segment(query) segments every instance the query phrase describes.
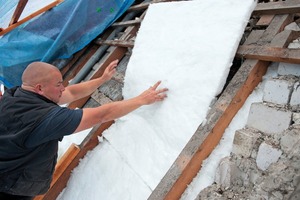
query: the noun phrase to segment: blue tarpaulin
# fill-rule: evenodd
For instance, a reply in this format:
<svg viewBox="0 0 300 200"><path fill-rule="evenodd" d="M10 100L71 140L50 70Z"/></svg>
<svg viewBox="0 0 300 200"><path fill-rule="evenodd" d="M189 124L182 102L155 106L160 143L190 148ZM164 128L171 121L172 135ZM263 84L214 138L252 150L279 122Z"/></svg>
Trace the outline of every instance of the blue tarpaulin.
<svg viewBox="0 0 300 200"><path fill-rule="evenodd" d="M56 59L61 58L68 58L78 51L83 48L100 34L126 11L132 4L135 0L64 0L62 3L50 10L4 35L0 40L0 80L7 88L21 84L21 77L24 70L28 64L34 61L38 61L51 62Z"/></svg>

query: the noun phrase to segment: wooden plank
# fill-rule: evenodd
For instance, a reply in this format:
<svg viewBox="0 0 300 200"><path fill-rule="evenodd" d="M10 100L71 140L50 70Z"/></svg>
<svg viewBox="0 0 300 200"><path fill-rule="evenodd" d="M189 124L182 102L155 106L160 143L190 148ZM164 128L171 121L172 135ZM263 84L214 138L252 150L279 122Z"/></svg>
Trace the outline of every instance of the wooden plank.
<svg viewBox="0 0 300 200"><path fill-rule="evenodd" d="M4 29L0 32L0 36L5 34L9 32L17 27L22 24L37 16L50 9L54 7L58 4L62 2L64 0L56 0L56 1L35 12L31 14L23 19L9 26L8 28Z"/></svg>
<svg viewBox="0 0 300 200"><path fill-rule="evenodd" d="M256 24L256 26L268 26L271 22L273 19L275 15L262 15L259 20Z"/></svg>
<svg viewBox="0 0 300 200"><path fill-rule="evenodd" d="M286 47L294 40L300 37L300 32L298 31L287 30L283 30L283 31L277 34L271 42L270 45L273 47Z"/></svg>
<svg viewBox="0 0 300 200"><path fill-rule="evenodd" d="M101 45L105 45L116 46L121 47L132 48L134 47L134 43L133 41L129 41L115 40L98 40L100 41L95 41L96 44Z"/></svg>
<svg viewBox="0 0 300 200"><path fill-rule="evenodd" d="M254 15L273 14L286 14L299 13L300 7L300 0L292 0L288 1L281 1L277 2L261 3L257 4L256 8L255 9L252 14Z"/></svg>
<svg viewBox="0 0 300 200"><path fill-rule="evenodd" d="M130 26L139 25L142 21L142 19L137 19L135 20L130 20L122 22L116 22L111 25L113 27L123 27Z"/></svg>
<svg viewBox="0 0 300 200"><path fill-rule="evenodd" d="M264 32L264 30L252 30L245 42L244 44L249 44L247 45L252 44L256 44L256 43L263 34Z"/></svg>
<svg viewBox="0 0 300 200"><path fill-rule="evenodd" d="M104 94L101 92L99 92L98 90L94 92L91 97L92 98L100 105L102 105L113 102L113 101Z"/></svg>
<svg viewBox="0 0 300 200"><path fill-rule="evenodd" d="M261 80L267 69L269 62L256 60L251 60L247 59L242 65L218 100L209 112L206 118L207 122L199 127L178 157L160 182L151 194L148 200L165 199L170 200L179 199L189 184L190 184L201 168L203 160L207 158L218 143L227 127L230 123L232 119L244 103L248 96L251 92ZM271 42L270 38L274 38L277 33L281 31L284 24L288 22L291 17L283 15L274 18L272 22L258 41L262 43L269 43Z"/></svg>
<svg viewBox="0 0 300 200"><path fill-rule="evenodd" d="M267 28L261 37L257 44L264 45L270 45L271 41L273 41L274 37L279 33L284 30L284 27L292 22L293 22L293 16L291 15L276 15L273 19L271 23Z"/></svg>
<svg viewBox="0 0 300 200"><path fill-rule="evenodd" d="M254 45L243 45L239 47L236 55L239 57L250 59L254 59L266 61L277 62L291 63L296 64L300 64L300 49L291 49L274 47L270 47Z"/></svg>
<svg viewBox="0 0 300 200"><path fill-rule="evenodd" d="M9 26L16 23L19 19L19 18L21 15L21 14L23 11L28 1L29 0L19 0L19 2L17 6L13 15L9 24Z"/></svg>

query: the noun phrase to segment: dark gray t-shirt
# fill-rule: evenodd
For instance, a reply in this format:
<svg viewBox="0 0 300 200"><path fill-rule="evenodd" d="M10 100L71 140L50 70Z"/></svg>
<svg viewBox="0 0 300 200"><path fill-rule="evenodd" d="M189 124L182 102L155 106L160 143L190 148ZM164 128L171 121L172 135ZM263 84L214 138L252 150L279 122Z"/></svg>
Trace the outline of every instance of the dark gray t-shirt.
<svg viewBox="0 0 300 200"><path fill-rule="evenodd" d="M64 107L60 107L58 106L50 111L44 118L40 124L34 129L28 138L25 143L26 146L30 148L52 140L57 140L57 139L61 140L64 136L72 134L75 131L79 124L81 120L83 111L80 109L75 110Z"/></svg>

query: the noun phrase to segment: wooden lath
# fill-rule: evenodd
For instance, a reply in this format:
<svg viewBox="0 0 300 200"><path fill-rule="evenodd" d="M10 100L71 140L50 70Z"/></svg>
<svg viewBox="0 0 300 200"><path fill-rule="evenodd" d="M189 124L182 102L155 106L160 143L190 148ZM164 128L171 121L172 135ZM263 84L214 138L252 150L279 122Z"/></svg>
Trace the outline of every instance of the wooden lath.
<svg viewBox="0 0 300 200"><path fill-rule="evenodd" d="M105 41L99 40L101 41L97 41L94 43L101 45L105 44L104 45L116 46L120 47L133 48L134 44L134 42L132 41L115 40L103 40Z"/></svg>
<svg viewBox="0 0 300 200"><path fill-rule="evenodd" d="M112 23L112 27L120 26L124 26L139 25L142 21L142 19L138 19L134 20L129 20L125 22L115 22L113 25Z"/></svg>
<svg viewBox="0 0 300 200"><path fill-rule="evenodd" d="M239 47L236 55L243 58L252 59L264 60L265 61L280 62L298 64L300 64L300 49L290 49L286 48L270 47L254 45L243 45Z"/></svg>
<svg viewBox="0 0 300 200"><path fill-rule="evenodd" d="M17 27L22 24L43 13L48 10L54 7L63 1L64 0L57 0L44 7L37 11L24 18L19 21L18 20L21 15L21 14L25 7L27 2L23 4L23 0L20 0L18 5L10 22L10 25L6 28L0 28L0 36L1 36L9 32ZM28 0L24 0L26 1Z"/></svg>
<svg viewBox="0 0 300 200"><path fill-rule="evenodd" d="M259 3L253 12L254 15L274 14L286 14L299 13L300 11L300 0L290 0L288 1L271 2L267 3Z"/></svg>

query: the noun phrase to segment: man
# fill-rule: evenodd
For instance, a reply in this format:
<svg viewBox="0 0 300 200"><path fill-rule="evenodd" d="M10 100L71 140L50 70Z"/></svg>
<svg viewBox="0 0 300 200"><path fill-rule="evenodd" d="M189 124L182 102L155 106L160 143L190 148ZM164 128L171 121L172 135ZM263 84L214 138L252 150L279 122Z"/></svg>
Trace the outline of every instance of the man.
<svg viewBox="0 0 300 200"><path fill-rule="evenodd" d="M35 62L29 65L25 70L22 76L22 86L6 90L0 102L0 199L32 199L35 195L44 194L49 188L57 158L58 142L63 136L78 132L89 128L95 125L121 117L142 106L165 100L167 88L158 89L160 82L158 82L141 94L131 99L111 103L94 108L87 108L74 110L64 107L57 106L60 104L66 104L91 94L102 84L111 79L115 71L118 61L116 60L109 65L101 77L90 81L64 87L61 73L57 68L49 64L41 62Z"/></svg>

